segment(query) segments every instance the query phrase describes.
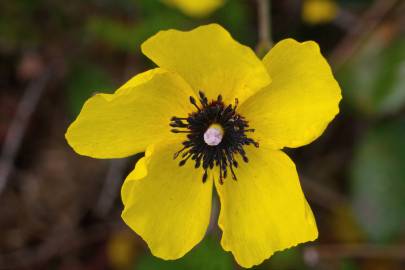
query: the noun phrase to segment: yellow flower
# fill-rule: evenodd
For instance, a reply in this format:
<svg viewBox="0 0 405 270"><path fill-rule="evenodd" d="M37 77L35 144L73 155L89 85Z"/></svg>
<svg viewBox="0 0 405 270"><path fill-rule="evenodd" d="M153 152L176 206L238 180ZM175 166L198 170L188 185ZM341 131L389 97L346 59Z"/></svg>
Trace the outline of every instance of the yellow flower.
<svg viewBox="0 0 405 270"><path fill-rule="evenodd" d="M207 16L219 8L224 4L225 0L197 0L199 1L191 0L160 0L167 4L171 6L175 7L179 9L184 13L189 16L198 18Z"/></svg>
<svg viewBox="0 0 405 270"><path fill-rule="evenodd" d="M303 2L302 13L302 17L304 21L310 24L319 24L326 23L330 22L335 19L337 15L339 10L338 6L335 1L331 0L306 0Z"/></svg>
<svg viewBox="0 0 405 270"><path fill-rule="evenodd" d="M78 117L67 130L66 139L77 153L97 158L120 158L146 150L145 155L126 178L122 188L123 211L122 218L138 234L144 239L155 256L165 259L176 259L181 257L204 238L210 218L213 183L219 195L221 208L218 224L223 232L221 242L223 249L232 252L240 266L249 267L258 264L276 252L317 238L318 232L312 212L302 192L294 163L280 150L284 147L298 147L309 143L319 137L337 113L341 92L328 64L321 54L318 45L311 41L300 43L290 38L280 42L260 61L251 49L238 43L219 25L211 24L186 32L174 30L162 31L143 43L142 52L159 66L134 77L112 94L97 94L87 101Z"/></svg>

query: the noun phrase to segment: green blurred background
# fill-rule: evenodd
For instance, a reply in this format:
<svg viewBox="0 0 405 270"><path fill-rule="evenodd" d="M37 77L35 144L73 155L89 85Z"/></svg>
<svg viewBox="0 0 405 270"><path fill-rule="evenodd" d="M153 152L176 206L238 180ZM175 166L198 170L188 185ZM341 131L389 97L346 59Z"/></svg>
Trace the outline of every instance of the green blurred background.
<svg viewBox="0 0 405 270"><path fill-rule="evenodd" d="M16 0L0 2L0 140L3 150L0 158L0 269L95 269L184 270L193 269L216 270L239 269L231 255L223 251L219 244L220 232L214 221L205 240L181 260L166 262L152 257L142 240L128 229L120 219L121 204L119 193L122 180L140 155L123 160L96 160L76 155L64 141L64 131L78 113L84 101L96 92L111 92L132 76L154 65L140 53L140 43L159 30L173 28L187 30L199 25L214 22L220 23L240 42L256 49L258 42L258 4L252 0L226 0L222 6L203 16L194 17L183 13L180 8L157 0L68 0ZM341 112L320 139L305 147L287 151L296 163L304 191L314 211L320 232L319 240L278 253L255 269L333 269L350 270L405 269L405 0L321 0L329 3L314 3L320 0L273 0L271 4L272 36L275 42L289 36L301 41L310 39L319 42L323 54L328 58L343 92Z"/></svg>

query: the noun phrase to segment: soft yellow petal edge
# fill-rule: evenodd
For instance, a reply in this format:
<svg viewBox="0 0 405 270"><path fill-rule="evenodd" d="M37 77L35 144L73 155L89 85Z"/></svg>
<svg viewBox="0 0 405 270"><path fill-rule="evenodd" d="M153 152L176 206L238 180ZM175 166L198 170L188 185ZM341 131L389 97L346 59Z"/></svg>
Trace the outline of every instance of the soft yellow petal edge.
<svg viewBox="0 0 405 270"><path fill-rule="evenodd" d="M318 229L316 224L313 225L314 230L311 236L306 239L301 241L301 242L292 243L288 246L284 248L270 252L267 257L263 258L255 263L246 264L236 256L234 255L232 250L231 247L226 245L225 241L221 237L221 245L223 249L227 252L231 252L234 256L235 261L241 266L244 268L251 268L255 266L257 266L261 264L266 260L270 259L274 254L278 252L282 252L291 248L293 248L305 243L313 242L318 239L319 235ZM315 220L312 210L309 205L307 201L305 201L305 205L307 213L307 215L312 217L308 219L311 219ZM219 220L221 220L221 213L218 219L218 225L222 232L224 230L224 226L223 225ZM222 202L221 204L221 208L226 206L224 206Z"/></svg>
<svg viewBox="0 0 405 270"><path fill-rule="evenodd" d="M261 144L267 145L274 149L280 149L284 147L299 147L310 143L319 137L339 112L339 104L342 98L341 89L333 74L331 67L321 53L318 44L312 41L299 42L289 37L279 42L268 52L263 61L272 79L272 83L251 97L239 107L240 113L248 119L251 127L257 129L252 136Z"/></svg>
<svg viewBox="0 0 405 270"><path fill-rule="evenodd" d="M145 156L141 158L136 162L135 167L127 176L121 188L121 197L123 205L126 205L130 196L130 194L126 192L122 191L127 188L126 186L130 184L131 181L134 181L139 180L146 177L148 173L147 166L152 154L153 154L154 150L154 145L149 145L146 150L145 152Z"/></svg>
<svg viewBox="0 0 405 270"><path fill-rule="evenodd" d="M187 83L179 76L172 72L158 68L136 75L121 87L113 94L98 94L88 99L83 106L80 113L67 129L65 137L69 145L79 154L96 158L120 158L144 151L148 145L163 139L179 137L170 132L169 122L171 117L175 115L186 115L192 108L188 101L189 97L193 92Z"/></svg>
<svg viewBox="0 0 405 270"><path fill-rule="evenodd" d="M181 145L181 140L157 144L148 147L145 157L136 165L135 169L126 179L121 192L125 207L121 216L125 223L145 241L153 255L165 260L174 260L182 257L203 239L210 219L212 195L212 178L208 179L206 183L201 183L202 172L194 169L194 164L189 162L180 168L177 160L173 161L173 154Z"/></svg>
<svg viewBox="0 0 405 270"><path fill-rule="evenodd" d="M233 103L236 97L240 104L249 97L267 85L271 84L271 78L268 73L262 62L251 48L236 41L230 33L218 23L205 24L190 30L185 31L174 29L162 30L146 40L141 46L142 53L162 68L175 72L184 78L190 85L196 93L201 90L206 94L209 99L216 98L220 93L226 102Z"/></svg>
<svg viewBox="0 0 405 270"><path fill-rule="evenodd" d="M321 124L318 126L311 126L311 132L314 132L314 135L306 140L304 142L300 140L296 141L292 141L288 146L293 148L303 146L311 143L320 137L324 133L326 129L333 120L338 115L340 111L339 106L342 99L342 92L340 86L333 73L332 67L329 64L326 59L322 54L318 43L312 40L305 41L303 42L299 42L291 38L286 40L287 42L291 42L299 44L302 46L307 46L311 48L319 54L322 58L323 64L325 65L328 74L331 78L331 88L333 88L335 92L334 100L331 103L333 104L330 106L329 117L325 121L323 125Z"/></svg>
<svg viewBox="0 0 405 270"><path fill-rule="evenodd" d="M237 263L241 266L245 268L250 268L259 265L272 256L277 252L281 252L287 249L295 247L301 244L310 242L315 241L318 237L318 231L315 218L311 209L302 191L300 191L302 198L305 216L305 221L309 223L306 225L307 231L300 241L293 241L288 244L283 246L283 248L273 249L269 243L268 252L265 256L258 259L250 260L248 263L245 259L247 258L240 258L233 250L231 246L231 242L227 243L223 236L221 239L221 245L225 251L232 253ZM225 200L221 199L223 195L221 192L221 184L217 181L215 181L216 190L220 199L221 203L221 208L218 220L218 225L222 232L226 229L223 223L225 219L222 209L229 207L228 204L237 203L235 202L223 201ZM288 161L296 172L295 164L286 154L279 150L273 150L267 147L263 147L270 151L276 151L280 153ZM301 186L297 177L298 190L301 190ZM218 173L216 173L214 177L218 178ZM246 165L241 162L241 166ZM223 185L227 185L226 180ZM250 161L247 165L251 164L251 159ZM235 183L239 182L239 178ZM229 181L233 181L231 178ZM254 233L252 230L250 233Z"/></svg>
<svg viewBox="0 0 405 270"><path fill-rule="evenodd" d="M167 72L169 72L161 68L154 68L140 73L134 76L125 83L115 91L115 94L119 93L120 94L124 94L131 88L133 88L150 80L157 74L162 74Z"/></svg>
<svg viewBox="0 0 405 270"><path fill-rule="evenodd" d="M174 6L181 10L181 11L187 15L192 17L201 18L209 15L217 9L221 7L225 2L225 0L160 0L163 2L169 5Z"/></svg>
<svg viewBox="0 0 405 270"><path fill-rule="evenodd" d="M321 57L323 64L326 69L326 73L330 78L330 86L334 89L333 100L330 107L329 114L329 118L325 119L323 124L319 123L318 125L308 126L309 133L313 133L313 135L309 137L305 140L290 141L286 146L292 148L300 147L311 143L322 135L328 126L335 118L340 112L339 105L342 98L342 92L339 84L335 78L333 71L331 67L323 55L322 56L321 50L317 42L310 40L302 42L299 42L291 38L287 38L287 39L280 41L281 46L282 42L296 44L303 47L307 47L312 50L316 52ZM268 53L263 59L266 66L266 60L270 53Z"/></svg>

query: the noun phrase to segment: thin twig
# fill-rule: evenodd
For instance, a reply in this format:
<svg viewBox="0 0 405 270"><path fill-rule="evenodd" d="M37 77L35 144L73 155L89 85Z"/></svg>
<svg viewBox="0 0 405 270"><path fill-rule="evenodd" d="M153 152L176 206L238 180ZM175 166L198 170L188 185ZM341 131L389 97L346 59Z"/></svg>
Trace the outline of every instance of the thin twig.
<svg viewBox="0 0 405 270"><path fill-rule="evenodd" d="M379 245L364 243L366 244L325 244L316 246L312 246L304 249L304 258L308 263L312 265L316 265L319 261L324 260L332 259L351 258L373 258L394 259L398 259L402 260L405 259L405 245Z"/></svg>
<svg viewBox="0 0 405 270"><path fill-rule="evenodd" d="M128 159L119 159L115 160L111 160L109 163L109 166L105 180L102 189L95 207L93 211L97 216L101 217L105 217L110 211L119 193L118 191L121 184L121 181L123 177L126 166L128 163Z"/></svg>
<svg viewBox="0 0 405 270"><path fill-rule="evenodd" d="M37 79L31 82L25 92L19 104L15 115L8 130L5 138L0 156L0 194L4 189L8 179L13 169L15 160L17 155L30 119L35 110L42 95L43 94L47 84L51 77L51 69L49 68Z"/></svg>
<svg viewBox="0 0 405 270"><path fill-rule="evenodd" d="M100 193L96 204L92 212L99 217L106 217L110 211L113 206L115 200L119 194L119 188L122 184L122 180L124 177L125 170L128 164L129 160L128 158L124 159L118 159L109 161L109 165L102 189ZM132 62L133 64L132 54L127 53L126 58L126 62L125 67L123 71L123 80L127 80L133 76L134 72ZM142 156L138 154L137 158L138 159Z"/></svg>
<svg viewBox="0 0 405 270"><path fill-rule="evenodd" d="M259 55L263 52L267 52L272 46L271 31L271 25L270 0L257 0L258 24L258 44L256 50Z"/></svg>
<svg viewBox="0 0 405 270"><path fill-rule="evenodd" d="M122 224L119 222L111 222L107 223L101 223L93 225L83 231L73 230L61 231L56 235L51 237L35 247L30 247L19 250L13 252L0 255L0 270L28 268L32 269L38 264L47 262L53 258L60 257L64 257L67 253L71 253L84 247L98 242L106 238L113 228L121 228Z"/></svg>
<svg viewBox="0 0 405 270"><path fill-rule="evenodd" d="M375 2L363 15L358 21L357 25L353 26L341 43L337 47L333 52L329 58L331 63L335 70L339 68L347 62L361 47L364 42L375 30L381 23L389 12L395 7L399 0L380 0Z"/></svg>

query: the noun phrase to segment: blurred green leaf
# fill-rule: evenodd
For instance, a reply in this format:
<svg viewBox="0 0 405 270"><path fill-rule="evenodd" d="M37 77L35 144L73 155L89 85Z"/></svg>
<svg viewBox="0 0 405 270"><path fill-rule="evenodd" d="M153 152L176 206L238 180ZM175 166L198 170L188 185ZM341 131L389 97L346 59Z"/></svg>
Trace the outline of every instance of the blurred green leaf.
<svg viewBox="0 0 405 270"><path fill-rule="evenodd" d="M190 21L180 14L166 9L158 9L152 14L135 23L125 23L108 17L98 16L90 17L87 23L86 30L90 37L96 40L99 40L109 45L118 50L134 52L140 52L140 46L145 40L159 31L172 28L181 29L185 29L190 23Z"/></svg>
<svg viewBox="0 0 405 270"><path fill-rule="evenodd" d="M132 0L135 5L136 3L136 5L142 16L146 17L151 16L152 16L162 10L173 9L167 5L162 2L164 1L156 0L158 1L142 0Z"/></svg>
<svg viewBox="0 0 405 270"><path fill-rule="evenodd" d="M364 233L356 218L356 216L351 206L344 204L335 208L334 214L328 221L334 233L334 237L339 241L347 243L350 243L364 241L365 238L367 238Z"/></svg>
<svg viewBox="0 0 405 270"><path fill-rule="evenodd" d="M348 259L343 259L340 263L340 270L355 270L359 269L359 268L356 263L352 260Z"/></svg>
<svg viewBox="0 0 405 270"><path fill-rule="evenodd" d="M369 115L382 115L395 113L401 109L405 103L405 50L403 49L405 45L405 39L400 39L393 42L389 47L385 48L382 42L377 40L373 42L369 42L361 52L347 64L345 68L338 74L339 80L341 82L346 102L350 103L356 110Z"/></svg>
<svg viewBox="0 0 405 270"><path fill-rule="evenodd" d="M37 25L32 23L35 11L41 7L43 1L37 1L21 0L19 1L2 1L0 4L1 17L0 15L0 43L3 46L17 47L23 45L33 45L38 43L40 39L40 30Z"/></svg>
<svg viewBox="0 0 405 270"><path fill-rule="evenodd" d="M253 19L249 10L249 2L242 0L227 0L224 6L214 13L214 21L220 24L229 31L232 35L237 41L254 48L256 41L256 32L252 31L250 22Z"/></svg>
<svg viewBox="0 0 405 270"><path fill-rule="evenodd" d="M229 270L233 269L233 263L231 255L222 250L219 244L219 240L212 237L205 237L205 239L195 248L181 259L172 261L165 261L149 255L140 259L138 264L135 270L150 270L152 269L169 270Z"/></svg>
<svg viewBox="0 0 405 270"><path fill-rule="evenodd" d="M356 151L353 162L351 174L352 178L352 199L357 218L367 234L372 240L382 242L393 240L404 226L405 216L405 123L403 120L376 127L368 133Z"/></svg>
<svg viewBox="0 0 405 270"><path fill-rule="evenodd" d="M294 247L280 252L276 252L267 262L268 267L264 268L259 267L256 269L271 269L284 270L293 269L297 270L302 269L306 269L306 267L304 263L302 255L298 247Z"/></svg>
<svg viewBox="0 0 405 270"><path fill-rule="evenodd" d="M67 90L68 98L68 106L70 113L74 116L78 115L85 101L94 94L98 92L109 93L113 91L113 85L112 80L108 73L102 69L98 67L91 64L83 64L83 63L72 69L71 73L68 78Z"/></svg>
<svg viewBox="0 0 405 270"><path fill-rule="evenodd" d="M134 51L136 47L135 36L135 28L131 25L125 24L106 17L93 16L88 20L86 28L87 32L89 33L91 38L102 41L115 48L126 51Z"/></svg>

